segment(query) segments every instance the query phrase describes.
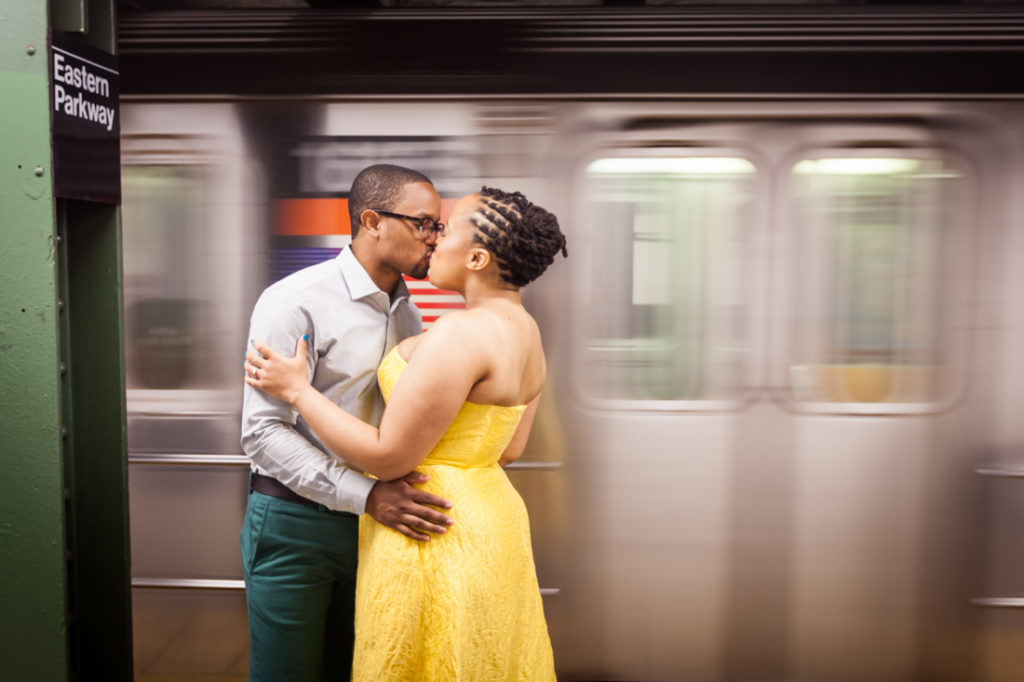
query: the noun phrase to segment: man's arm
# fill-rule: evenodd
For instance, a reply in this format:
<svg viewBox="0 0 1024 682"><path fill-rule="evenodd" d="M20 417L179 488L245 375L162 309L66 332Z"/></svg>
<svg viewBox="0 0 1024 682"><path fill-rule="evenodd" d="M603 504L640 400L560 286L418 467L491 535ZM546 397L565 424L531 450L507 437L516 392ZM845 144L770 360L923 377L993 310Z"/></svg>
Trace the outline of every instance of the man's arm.
<svg viewBox="0 0 1024 682"><path fill-rule="evenodd" d="M242 448L253 463L265 474L275 478L295 492L330 508L359 514L368 513L377 521L411 538L423 541L430 538L424 532L442 533L452 522L451 518L434 508L450 508L450 502L411 486L428 480L426 476L415 472L395 481L377 481L349 468L339 459L320 450L294 429L298 413L287 404L245 385L242 415ZM255 306L250 325L250 339L264 339L272 347L294 349L296 340L304 335L310 336L306 361L308 376L312 376L319 340L314 337L313 312L308 309L300 293L279 286L264 292Z"/></svg>
<svg viewBox="0 0 1024 682"><path fill-rule="evenodd" d="M246 385L243 396L241 444L244 452L261 472L278 480L296 493L333 509L360 514L364 512L367 497L374 486L374 481L347 467L338 459L321 451L295 430L298 415L290 406ZM317 345L313 313L306 304L301 293L284 287L274 287L264 292L255 306L250 323L250 338L260 338L275 348L294 347L295 340L305 335L310 336L307 370L312 377Z"/></svg>

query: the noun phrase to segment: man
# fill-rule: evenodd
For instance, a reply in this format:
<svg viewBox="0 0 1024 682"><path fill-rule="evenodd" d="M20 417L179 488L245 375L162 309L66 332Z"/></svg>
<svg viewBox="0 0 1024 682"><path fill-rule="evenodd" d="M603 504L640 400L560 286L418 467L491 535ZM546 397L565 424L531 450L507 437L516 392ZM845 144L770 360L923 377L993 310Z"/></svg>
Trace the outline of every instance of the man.
<svg viewBox="0 0 1024 682"><path fill-rule="evenodd" d="M451 518L432 507L449 508L449 502L410 486L426 479L415 472L395 482L375 481L350 468L328 451L299 416L287 405L247 386L243 397L242 446L252 463L250 492L241 539L250 633L250 680L272 682L350 679L359 514L365 512L381 523L420 541L429 541L428 532L443 533ZM439 227L441 199L429 179L414 170L389 165L375 165L361 171L353 182L348 201L353 243L335 259L303 269L269 287L259 298L251 317L250 336L291 355L299 338L308 338L307 362L314 386L355 416L377 426L384 406L375 379L378 363L398 341L422 331L422 322L401 276L425 277Z"/></svg>

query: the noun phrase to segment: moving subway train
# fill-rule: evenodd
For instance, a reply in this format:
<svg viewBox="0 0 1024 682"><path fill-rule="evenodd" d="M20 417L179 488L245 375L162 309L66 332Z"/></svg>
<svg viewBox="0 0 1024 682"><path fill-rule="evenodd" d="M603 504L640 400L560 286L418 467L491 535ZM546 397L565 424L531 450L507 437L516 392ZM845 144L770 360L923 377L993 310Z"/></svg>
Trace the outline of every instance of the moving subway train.
<svg viewBox="0 0 1024 682"><path fill-rule="evenodd" d="M239 449L240 365L251 306L265 285L307 264L330 258L349 241L344 198L355 172L373 162L398 163L427 172L447 200L488 185L521 190L560 217L571 255L523 293L544 334L551 379L527 452L508 472L530 510L537 566L561 680L1010 681L1024 676L1024 427L1016 412L1024 397L1024 107L1022 83L994 70L1021 65L1024 12L1010 8L851 12L832 8L749 11L739 14L647 8L627 11L265 12L128 14L121 22L124 274L136 676L139 680L240 678L245 676L247 640L238 540L246 494L247 462ZM427 324L462 301L423 282L410 282Z"/></svg>

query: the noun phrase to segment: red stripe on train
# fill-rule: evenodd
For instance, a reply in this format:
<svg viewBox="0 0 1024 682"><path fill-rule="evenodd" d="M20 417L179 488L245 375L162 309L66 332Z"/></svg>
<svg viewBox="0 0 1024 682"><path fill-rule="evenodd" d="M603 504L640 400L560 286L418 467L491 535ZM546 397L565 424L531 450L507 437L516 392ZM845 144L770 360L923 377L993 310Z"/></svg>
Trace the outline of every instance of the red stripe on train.
<svg viewBox="0 0 1024 682"><path fill-rule="evenodd" d="M429 288L413 288L409 287L409 291L411 295L430 296L444 295L453 296L460 296L457 291Z"/></svg>
<svg viewBox="0 0 1024 682"><path fill-rule="evenodd" d="M428 302L414 301L416 306L421 309L439 309L460 310L465 308L465 304L459 303L433 302Z"/></svg>

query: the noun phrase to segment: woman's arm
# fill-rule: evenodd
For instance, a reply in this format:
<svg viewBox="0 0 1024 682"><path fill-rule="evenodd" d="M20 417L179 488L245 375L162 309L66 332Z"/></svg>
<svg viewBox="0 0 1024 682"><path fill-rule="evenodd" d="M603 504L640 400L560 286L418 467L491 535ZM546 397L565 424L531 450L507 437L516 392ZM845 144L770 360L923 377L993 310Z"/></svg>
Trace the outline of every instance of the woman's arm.
<svg viewBox="0 0 1024 682"><path fill-rule="evenodd" d="M304 339L298 342L295 358L287 358L256 341L253 345L260 355L250 352L247 356L247 383L293 405L318 437L329 449L347 461L384 480L391 480L402 476L416 467L437 443L460 409L473 386L487 373L487 357L480 327L462 314L452 313L443 317L420 340L389 400L379 430L347 413L313 388L306 378Z"/></svg>

